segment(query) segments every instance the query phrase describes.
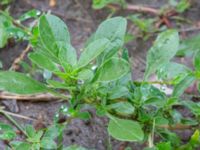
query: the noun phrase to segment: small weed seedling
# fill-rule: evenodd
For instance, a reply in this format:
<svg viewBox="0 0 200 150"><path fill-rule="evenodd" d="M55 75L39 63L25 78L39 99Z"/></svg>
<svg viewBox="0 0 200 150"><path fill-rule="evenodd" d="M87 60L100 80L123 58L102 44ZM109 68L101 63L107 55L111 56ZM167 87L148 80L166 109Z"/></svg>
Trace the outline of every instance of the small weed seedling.
<svg viewBox="0 0 200 150"><path fill-rule="evenodd" d="M126 18L118 17L110 18L100 24L97 30L93 35L86 43L79 57L76 52L70 41L70 35L67 27L63 21L54 15L49 14L41 15L36 25L27 31L29 43L34 50L27 55L32 62L42 69L47 70L53 74L52 78L47 79L46 82L40 82L33 79L25 74L11 71L0 71L0 90L18 94L26 94L49 93L68 101L69 106L61 108L55 118L54 124L46 129L37 131L30 126L22 127L18 125L18 128L25 134L25 141L17 141L14 129L8 125L0 123L0 139L8 141L8 149L24 150L55 149L61 150L72 149L84 149L77 147L72 147L64 148L62 141L62 134L65 127L73 119L77 118L86 119L90 119L89 113L84 109L86 105L96 109L97 115L109 117L109 121L107 129L110 136L118 140L123 141L143 143L147 143L147 150L153 149L160 150L164 149L169 150L173 149L182 150L195 149L200 143L199 138L199 129L200 103L195 103L190 100L186 100L180 97L186 88L190 86L193 82L199 82L200 76L200 51L196 51L194 57L194 71L183 65L171 61L179 49L179 36L177 31L173 30L168 30L160 34L147 54L147 64L143 81L132 81L129 60L127 49L123 46L127 23ZM195 132L187 143L183 143L178 135L172 130L181 129L189 129ZM159 89L154 86L154 84L159 84L163 86L173 86L173 94L166 95L163 88ZM192 117L183 116L177 106L189 109L193 115ZM148 80L152 74L156 74L159 80L153 82ZM61 122L59 120L59 113L66 116L66 120Z"/></svg>

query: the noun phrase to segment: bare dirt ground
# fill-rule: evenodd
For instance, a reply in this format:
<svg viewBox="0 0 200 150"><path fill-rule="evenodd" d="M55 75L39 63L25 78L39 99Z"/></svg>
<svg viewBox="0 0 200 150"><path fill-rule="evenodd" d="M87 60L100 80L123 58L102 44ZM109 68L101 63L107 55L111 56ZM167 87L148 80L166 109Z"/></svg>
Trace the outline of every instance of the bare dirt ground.
<svg viewBox="0 0 200 150"><path fill-rule="evenodd" d="M83 47L84 43L91 34L97 27L100 22L106 18L109 14L109 10L105 9L96 11L91 8L91 0L58 0L56 6L52 8L49 5L49 0L17 0L11 4L11 14L16 17L29 10L34 8L46 12L50 10L52 13L57 15L65 21L69 28L71 35L72 43L75 48L79 50ZM91 149L104 150L108 149L108 144L109 138L106 130L107 120L106 118L100 118L96 116L93 110L90 111L93 117L90 121L75 120L69 126L65 132L64 145L76 144ZM14 100L10 99L11 100L1 100L0 104L6 107L8 111L9 111L34 118L40 118L40 119L44 125L51 124L53 117L55 113L64 102L41 102L19 101ZM146 52L151 45L154 38L154 36L151 40L145 41L139 38L127 44L129 51L130 56L133 61L133 78L137 79L142 77L145 67L145 60ZM8 69L11 65L14 60L25 48L27 44L26 42L18 43L11 43L5 48L0 50L0 59L3 63L4 69ZM192 9L181 15L195 22L200 21L200 0L192 0ZM168 2L167 0L130 0L127 2L134 4L141 5L145 5L157 8L159 8ZM112 139L113 150L121 150L120 147L124 144L133 148L133 150L138 150L142 149L142 146L126 143L120 142ZM36 124L36 122L29 121L20 119L16 119L19 123L24 124ZM188 134L191 134L186 132L187 133L182 133L183 138L188 138ZM7 122L7 120L2 116L0 116L0 121ZM0 142L0 149L4 150L4 144ZM126 16L126 13L119 13L116 15L122 15ZM194 33L185 33L189 36ZM128 12L129 14L135 12Z"/></svg>

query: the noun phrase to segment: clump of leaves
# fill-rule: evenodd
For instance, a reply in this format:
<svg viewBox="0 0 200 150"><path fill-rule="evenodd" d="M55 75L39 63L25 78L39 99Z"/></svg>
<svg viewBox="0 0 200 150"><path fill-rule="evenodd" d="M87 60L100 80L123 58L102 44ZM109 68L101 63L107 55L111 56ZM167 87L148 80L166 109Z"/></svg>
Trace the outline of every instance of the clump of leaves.
<svg viewBox="0 0 200 150"><path fill-rule="evenodd" d="M8 10L4 11L0 11L0 44L0 48L1 48L5 47L8 43L9 39L14 39L15 41L28 40L29 40L29 38L31 27L29 27L30 29L29 29L21 23L24 21L31 18L35 18L36 20L40 14L40 12L36 10L31 10L26 13L25 13L17 19L15 19L12 17L10 15Z"/></svg>
<svg viewBox="0 0 200 150"><path fill-rule="evenodd" d="M193 127L196 131L189 142L185 147L193 148L199 144L198 124L199 118L199 104L194 102L182 99L181 96L186 88L196 81L199 82L200 77L199 56L199 51L194 58L194 71L183 65L172 61L172 59L176 54L179 49L179 36L177 30L167 30L159 35L148 52L147 57L147 64L143 81L133 81L131 78L131 73L127 50L124 46L127 22L125 18L119 17L110 18L102 22L91 38L87 41L78 59L75 48L71 45L70 35L68 28L62 20L55 16L50 14L45 14L39 17L37 25L30 29L29 43L34 50L28 56L31 61L39 67L52 73L54 75L44 82L37 81L22 73L10 71L0 71L0 89L6 91L18 94L26 94L49 93L54 94L64 100L68 100L69 104L68 108L62 107L62 113L67 118L64 122L55 121L60 125L65 125L75 118L87 119L91 118L89 114L84 108L86 104L96 109L96 115L109 117L108 129L108 133L117 140L144 143L148 140L148 147L156 149L171 148L178 149L183 143L174 131L170 129L175 129ZM35 146L40 149L43 142L52 144L56 150L60 147L51 139L43 139L46 132L42 131L33 132L31 128L31 135L27 140L30 146L41 143ZM173 93L168 96L162 88L155 88L154 83L173 86ZM175 106L189 109L195 115L192 117L184 117ZM159 80L155 82L147 81L152 74L156 74ZM158 144L153 141L156 135L160 140Z"/></svg>

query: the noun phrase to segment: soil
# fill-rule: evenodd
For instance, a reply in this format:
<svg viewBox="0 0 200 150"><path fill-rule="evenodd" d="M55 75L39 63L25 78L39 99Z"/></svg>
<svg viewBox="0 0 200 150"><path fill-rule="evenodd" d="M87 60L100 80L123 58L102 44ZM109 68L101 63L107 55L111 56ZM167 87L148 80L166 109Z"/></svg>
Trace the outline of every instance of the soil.
<svg viewBox="0 0 200 150"><path fill-rule="evenodd" d="M84 43L91 34L97 28L98 24L108 16L110 12L106 9L98 10L93 10L91 7L91 0L57 0L57 3L55 7L49 7L49 0L15 0L11 5L11 15L17 17L29 10L34 8L45 12L50 11L55 14L62 18L66 23L68 27L71 34L72 43L75 48L79 51L83 47ZM109 146L109 137L106 130L107 122L107 118L100 118L95 115L94 110L90 110L92 115L92 119L88 121L84 121L77 119L73 121L67 128L65 132L64 141L64 145L67 146L73 144L80 145L89 149L106 150ZM1 105L5 106L7 110L16 113L38 119L45 125L51 124L53 117L55 113L64 102L33 102L27 101L5 100L1 100ZM145 66L145 60L146 52L151 45L154 37L149 40L145 41L139 38L127 44L132 62L133 74L133 79L142 79ZM3 69L9 69L11 65L14 60L26 47L27 43L25 42L14 43L12 42L6 47L0 50L0 59L3 64ZM182 16L196 22L200 20L199 10L200 6L200 0L192 0L192 8L185 12ZM145 5L157 8L159 8L168 2L168 0L128 0L129 3L140 5ZM111 139L112 147L113 150L121 150L120 148L125 144L133 148L133 150L141 150L143 146L139 144L133 144L121 142ZM37 122L28 121L16 118L17 121L21 124L37 124ZM180 133L184 136L182 137L187 139L191 133L187 131L183 133ZM7 122L6 118L0 115L0 122ZM5 145L0 142L0 150L3 150ZM122 15L126 16L126 13L121 12L116 15ZM189 36L194 33L185 33ZM187 27L188 25L184 23L184 27ZM129 32L131 27L129 24Z"/></svg>

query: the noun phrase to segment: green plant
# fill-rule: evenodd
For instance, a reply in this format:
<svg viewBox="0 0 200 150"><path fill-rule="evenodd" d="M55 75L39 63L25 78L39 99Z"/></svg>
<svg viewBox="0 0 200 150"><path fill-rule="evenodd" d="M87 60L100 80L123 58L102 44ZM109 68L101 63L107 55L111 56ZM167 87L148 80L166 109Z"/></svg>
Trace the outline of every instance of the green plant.
<svg viewBox="0 0 200 150"><path fill-rule="evenodd" d="M143 143L148 142L148 149L180 149L195 148L199 143L199 136L198 125L200 112L199 111L200 104L180 98L186 88L190 86L194 81L199 82L200 76L200 64L199 60L200 56L200 51L196 52L194 59L194 71L181 64L176 63L171 60L176 54L179 49L179 36L177 30L168 30L160 34L147 54L147 65L143 81L133 81L131 78L131 73L127 50L123 45L125 39L127 20L121 17L116 17L108 19L101 24L91 38L87 41L79 58L70 42L70 35L67 27L63 21L54 15L46 14L39 17L38 24L28 30L29 36L29 43L34 50L28 56L31 61L42 69L47 70L52 73L54 78L47 79L46 82L39 82L22 73L10 71L0 71L0 89L11 93L24 94L51 93L64 100L68 100L69 106L67 107L63 106L58 114L62 113L67 119L63 123L59 122L59 115L56 115L54 124L60 126L51 132L57 135L52 138L44 141L53 145L55 149L62 149L62 134L57 134L56 130L63 131L64 126L70 123L71 120L77 118L86 119L90 119L90 114L83 108L87 105L95 109L98 116L106 116L109 118L108 129L108 133L117 140ZM48 127L46 131L36 131L31 127L27 125L26 129L20 128L24 133L26 137L25 147L30 147L35 146L35 149L40 149L46 133L52 127ZM174 131L173 133L170 129L186 129L193 128L196 130L188 144L181 146L183 143ZM2 127L6 126L4 130L6 134L3 133L4 140L10 140L14 138L15 134L11 128L3 124ZM166 95L164 90L155 87L154 84L169 85L174 87L172 95ZM178 106L184 109L188 108L194 116L192 117L184 117L177 108ZM152 74L156 74L159 80L154 82L148 80ZM154 138L159 136L159 142L155 143ZM57 145L54 140L56 137L60 140Z"/></svg>
<svg viewBox="0 0 200 150"><path fill-rule="evenodd" d="M116 3L121 5L125 5L126 4L125 0L93 0L92 3L93 1L92 7L95 9L100 9L111 3Z"/></svg>
<svg viewBox="0 0 200 150"><path fill-rule="evenodd" d="M27 40L29 40L29 35L32 34L28 31L32 29L29 27L30 29L29 29L22 24L22 22L28 19L33 18L37 18L40 14L41 13L37 10L31 10L25 13L17 19L15 19L12 17L10 15L8 10L2 11L0 10L0 44L0 48L1 48L5 47L8 43L8 40L12 38L13 39L16 41Z"/></svg>
<svg viewBox="0 0 200 150"><path fill-rule="evenodd" d="M6 5L10 4L13 0L1 0L0 3L0 5Z"/></svg>

